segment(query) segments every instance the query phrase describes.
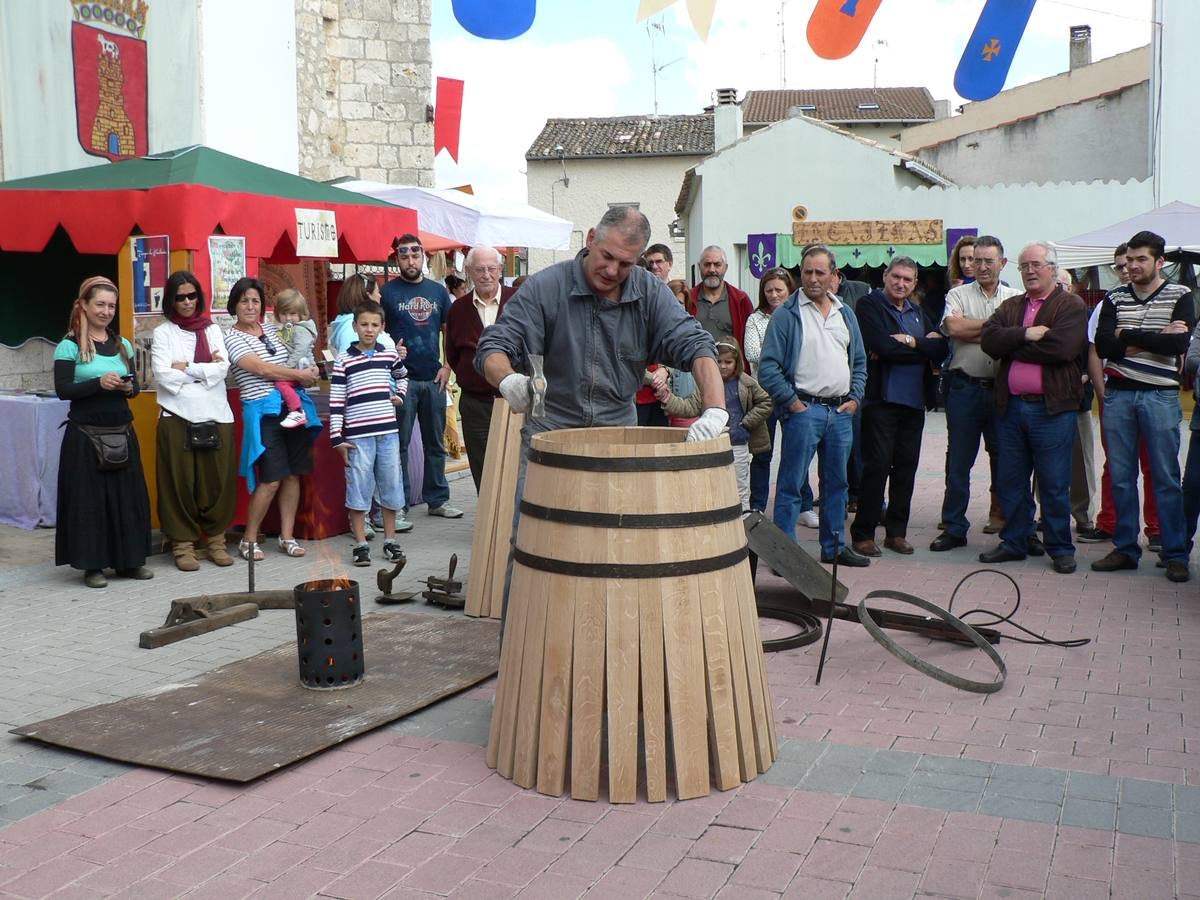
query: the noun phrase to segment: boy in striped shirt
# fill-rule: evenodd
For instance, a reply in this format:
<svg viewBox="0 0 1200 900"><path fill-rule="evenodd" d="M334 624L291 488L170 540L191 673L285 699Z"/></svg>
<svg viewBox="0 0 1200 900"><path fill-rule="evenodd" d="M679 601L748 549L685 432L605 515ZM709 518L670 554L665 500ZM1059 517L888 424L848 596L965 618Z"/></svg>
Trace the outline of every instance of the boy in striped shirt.
<svg viewBox="0 0 1200 900"><path fill-rule="evenodd" d="M336 358L331 379L330 402L330 440L343 459L347 483L346 504L355 543L351 554L354 566L370 566L370 553L365 537L365 518L376 491L383 511L384 535L383 554L386 561L395 562L404 558L395 538L396 510L404 507L405 500L400 471L398 427L394 407L403 405L408 386L407 371L397 351L385 349L376 343L384 324L384 313L379 303L367 300L355 308L353 327L359 339Z"/></svg>

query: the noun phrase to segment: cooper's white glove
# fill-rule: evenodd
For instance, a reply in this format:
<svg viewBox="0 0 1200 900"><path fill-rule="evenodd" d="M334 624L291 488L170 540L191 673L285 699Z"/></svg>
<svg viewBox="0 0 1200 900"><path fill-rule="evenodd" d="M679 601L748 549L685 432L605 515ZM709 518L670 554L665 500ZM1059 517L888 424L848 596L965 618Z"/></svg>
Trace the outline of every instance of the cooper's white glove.
<svg viewBox="0 0 1200 900"><path fill-rule="evenodd" d="M530 380L529 376L514 372L505 377L500 383L498 387L501 394L508 403L512 412L517 413L526 413L530 407L531 395Z"/></svg>
<svg viewBox="0 0 1200 900"><path fill-rule="evenodd" d="M726 410L717 408L706 408L701 415L689 428L686 441L694 441L714 439L721 434L728 422L729 417Z"/></svg>

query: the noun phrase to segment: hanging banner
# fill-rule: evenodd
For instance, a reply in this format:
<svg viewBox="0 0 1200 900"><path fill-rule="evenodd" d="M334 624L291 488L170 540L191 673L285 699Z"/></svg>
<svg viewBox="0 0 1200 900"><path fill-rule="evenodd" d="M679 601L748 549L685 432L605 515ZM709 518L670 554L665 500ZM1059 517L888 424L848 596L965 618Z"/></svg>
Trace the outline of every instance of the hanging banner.
<svg viewBox="0 0 1200 900"><path fill-rule="evenodd" d="M779 265L776 250L777 234L771 233L753 234L747 237L747 250L750 262L750 272L754 278L760 279L765 271Z"/></svg>
<svg viewBox="0 0 1200 900"><path fill-rule="evenodd" d="M882 0L819 0L808 22L807 31L808 43L816 55L825 59L841 59L851 54L859 45Z"/></svg>
<svg viewBox="0 0 1200 900"><path fill-rule="evenodd" d="M134 237L130 239L133 294L133 312L135 316L156 316L161 314L163 296L169 272L169 239L167 235Z"/></svg>
<svg viewBox="0 0 1200 900"><path fill-rule="evenodd" d="M462 80L437 77L434 128L434 156L443 148L447 150L454 161L458 161L464 85Z"/></svg>
<svg viewBox="0 0 1200 900"><path fill-rule="evenodd" d="M452 6L455 17L461 26L473 35L487 39L504 40L520 36L532 26L536 11L536 0L453 0Z"/></svg>
<svg viewBox="0 0 1200 900"><path fill-rule="evenodd" d="M707 41L715 9L716 0L686 0L687 10L694 29L702 41ZM636 21L641 22L673 5L678 0L640 0L639 8Z"/></svg>
<svg viewBox="0 0 1200 900"><path fill-rule="evenodd" d="M958 94L969 100L984 100L994 96L1002 90L1024 31L1032 14L1036 0L987 0L964 51L955 74L954 85Z"/></svg>
<svg viewBox="0 0 1200 900"><path fill-rule="evenodd" d="M329 210L296 208L296 257L336 258L338 254L338 236L335 211Z"/></svg>
<svg viewBox="0 0 1200 900"><path fill-rule="evenodd" d="M148 9L143 1L134 16L127 16L119 3L76 4L71 29L72 60L74 75L76 119L79 144L86 153L113 161L147 155L149 142L148 113L147 47L143 37Z"/></svg>

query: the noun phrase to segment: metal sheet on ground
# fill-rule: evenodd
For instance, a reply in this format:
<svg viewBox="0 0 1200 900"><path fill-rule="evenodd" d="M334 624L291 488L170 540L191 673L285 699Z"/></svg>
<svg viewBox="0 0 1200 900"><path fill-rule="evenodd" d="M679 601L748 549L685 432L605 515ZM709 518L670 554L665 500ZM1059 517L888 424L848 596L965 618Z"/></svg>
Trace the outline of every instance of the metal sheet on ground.
<svg viewBox="0 0 1200 900"><path fill-rule="evenodd" d="M123 762L230 781L248 782L423 708L496 674L498 666L498 622L406 613L368 615L363 621L366 680L353 688L318 692L300 686L295 640L179 684L168 684L151 693L89 708L13 729L11 733Z"/></svg>

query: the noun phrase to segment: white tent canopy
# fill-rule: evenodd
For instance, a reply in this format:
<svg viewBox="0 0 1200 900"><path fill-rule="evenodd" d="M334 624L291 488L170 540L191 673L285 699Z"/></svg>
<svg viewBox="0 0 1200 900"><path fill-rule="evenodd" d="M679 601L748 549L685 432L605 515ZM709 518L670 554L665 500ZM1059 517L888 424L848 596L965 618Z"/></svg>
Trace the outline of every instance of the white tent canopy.
<svg viewBox="0 0 1200 900"><path fill-rule="evenodd" d="M1077 268L1095 265L1111 264L1116 247L1140 231L1149 230L1165 238L1167 252L1180 249L1200 252L1200 207L1177 201L1112 225L1054 243L1060 267Z"/></svg>
<svg viewBox="0 0 1200 900"><path fill-rule="evenodd" d="M416 210L421 230L461 242L464 246L525 247L554 250L569 249L572 223L525 204L500 203L456 190L423 188L359 180L350 180L335 184L340 189L358 193Z"/></svg>

